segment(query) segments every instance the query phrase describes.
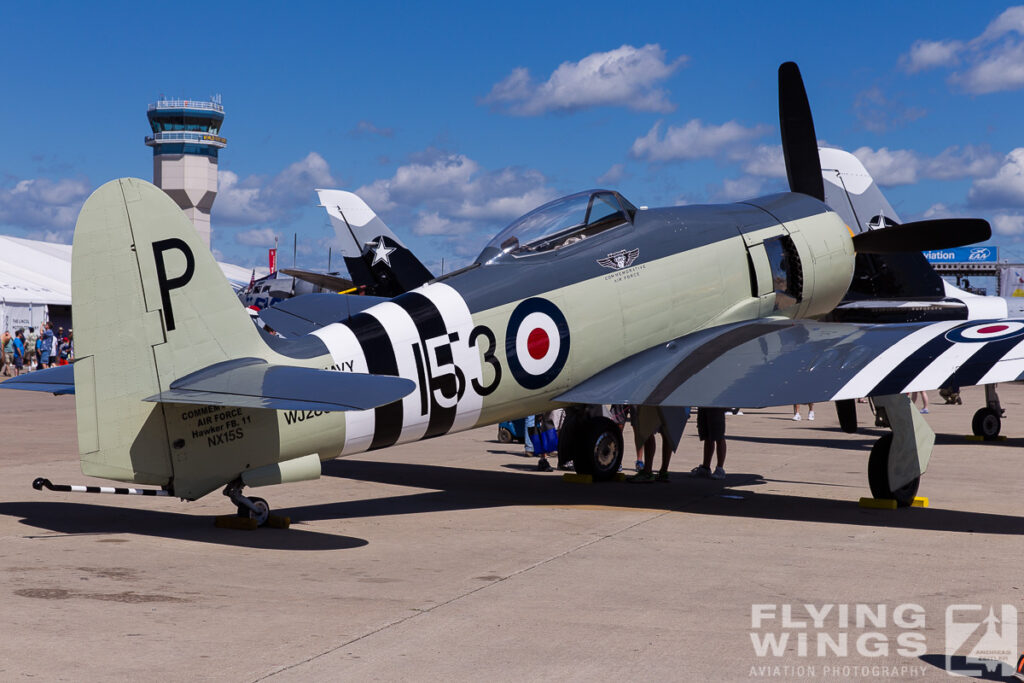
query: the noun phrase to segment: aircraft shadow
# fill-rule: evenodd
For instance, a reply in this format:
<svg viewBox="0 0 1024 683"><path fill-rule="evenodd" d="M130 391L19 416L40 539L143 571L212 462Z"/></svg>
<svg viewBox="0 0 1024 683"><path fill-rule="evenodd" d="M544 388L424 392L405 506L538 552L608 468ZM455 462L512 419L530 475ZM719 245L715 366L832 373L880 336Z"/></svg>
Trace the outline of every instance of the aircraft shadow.
<svg viewBox="0 0 1024 683"><path fill-rule="evenodd" d="M1024 536L1024 517L934 508L910 508L893 511L859 508L855 497L845 500L761 493L741 487L766 483L758 474L733 474L723 483L676 475L670 485L657 483L632 485L614 483L587 485L565 483L559 474L517 472L513 470L485 471L439 466L340 459L324 463L322 475L424 489L429 491L379 498L293 507L286 512L295 520L312 520L369 517L527 505L564 506L592 505L685 512L694 514L925 530ZM742 501L722 496L742 496Z"/></svg>
<svg viewBox="0 0 1024 683"><path fill-rule="evenodd" d="M367 541L363 539L316 532L293 527L287 530L263 528L254 531L216 528L211 517L134 508L113 507L102 505L55 501L49 502L0 502L0 515L20 518L20 524L69 535L90 534L118 534L129 533L152 537L159 537L257 549L319 551L349 549L367 545Z"/></svg>

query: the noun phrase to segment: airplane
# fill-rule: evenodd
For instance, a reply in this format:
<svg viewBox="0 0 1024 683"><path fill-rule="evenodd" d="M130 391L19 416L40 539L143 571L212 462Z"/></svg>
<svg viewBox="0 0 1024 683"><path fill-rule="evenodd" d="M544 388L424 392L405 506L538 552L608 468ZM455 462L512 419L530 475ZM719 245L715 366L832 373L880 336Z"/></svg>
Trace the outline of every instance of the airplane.
<svg viewBox="0 0 1024 683"><path fill-rule="evenodd" d="M1024 301L1008 297L982 296L965 291L942 279L920 251L889 254L858 254L850 291L826 319L841 322L905 322L955 320L986 320L1024 315ZM826 201L856 233L898 224L901 220L860 160L844 149L819 148ZM985 386L986 403L972 416L972 432L990 441L998 436L1004 411L993 383ZM877 424L884 425L884 416L880 414Z"/></svg>
<svg viewBox="0 0 1024 683"><path fill-rule="evenodd" d="M857 254L944 248L982 241L992 233L984 220L960 219L903 224L855 234L826 203L810 109L798 67L789 61L779 68L780 122L790 191L732 204L642 209L614 190L591 190L569 195L529 212L497 234L471 265L332 321L294 339L277 339L251 324L188 220L167 195L146 181L124 177L96 189L81 209L74 235L72 280L79 356L74 365L41 371L0 383L3 388L75 393L81 468L86 475L161 488L118 490L195 500L222 487L239 514L266 524L271 506L243 489L318 478L324 460L438 436L563 406L571 415L562 429L577 472L602 480L615 476L623 454L622 434L613 421L586 413L586 405L628 403L638 407L643 438L664 423L677 446L688 406L751 407L872 397L887 409L892 429L875 443L868 462L868 482L874 496L911 505L930 455L935 435L903 394L937 388L954 379L964 385L1016 379L1024 373L1024 320L881 324L822 322L849 290ZM108 345L108 330L122 330L116 349Z"/></svg>
<svg viewBox="0 0 1024 683"><path fill-rule="evenodd" d="M332 189L316 189L321 207L325 208L334 229L350 278L343 277L337 272L323 272L292 268L285 268L258 279L238 293L243 306L263 310L294 297L325 293L358 294L389 298L413 289L435 278L429 271L360 197L350 192Z"/></svg>

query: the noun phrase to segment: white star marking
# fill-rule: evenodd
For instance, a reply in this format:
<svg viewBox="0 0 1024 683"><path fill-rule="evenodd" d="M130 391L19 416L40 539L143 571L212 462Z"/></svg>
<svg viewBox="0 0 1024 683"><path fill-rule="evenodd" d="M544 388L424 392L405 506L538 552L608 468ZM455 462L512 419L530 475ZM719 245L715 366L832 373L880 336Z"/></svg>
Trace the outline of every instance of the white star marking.
<svg viewBox="0 0 1024 683"><path fill-rule="evenodd" d="M384 238L380 237L378 242L372 249L374 256L371 266L383 261L388 267L391 267L389 256L396 249L391 247L387 247L384 242Z"/></svg>

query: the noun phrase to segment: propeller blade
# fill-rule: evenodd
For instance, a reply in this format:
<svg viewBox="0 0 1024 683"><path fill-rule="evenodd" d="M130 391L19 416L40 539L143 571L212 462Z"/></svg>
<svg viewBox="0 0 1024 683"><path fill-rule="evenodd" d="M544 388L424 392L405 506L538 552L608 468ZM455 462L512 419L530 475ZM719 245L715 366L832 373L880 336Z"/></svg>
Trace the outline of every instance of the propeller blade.
<svg viewBox="0 0 1024 683"><path fill-rule="evenodd" d="M991 237L991 228L986 220L974 218L948 218L913 222L866 231L852 236L856 253L869 253L880 254L945 249L969 245L984 241Z"/></svg>
<svg viewBox="0 0 1024 683"><path fill-rule="evenodd" d="M781 139L790 191L804 193L824 202L824 187L816 137L809 103L798 66L792 62L785 62L779 68L779 110Z"/></svg>

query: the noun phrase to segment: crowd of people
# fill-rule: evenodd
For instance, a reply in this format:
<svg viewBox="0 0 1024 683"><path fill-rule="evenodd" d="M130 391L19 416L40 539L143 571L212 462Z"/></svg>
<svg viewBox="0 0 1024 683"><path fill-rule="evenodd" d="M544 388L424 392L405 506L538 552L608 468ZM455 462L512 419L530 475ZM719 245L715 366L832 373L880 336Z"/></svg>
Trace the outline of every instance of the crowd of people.
<svg viewBox="0 0 1024 683"><path fill-rule="evenodd" d="M0 346L3 350L0 354L0 374L8 377L17 376L25 372L68 364L74 360L74 345L73 330L69 328L66 333L63 327L54 328L51 322L47 322L37 331L34 327L18 328L12 333L6 329L0 337Z"/></svg>

